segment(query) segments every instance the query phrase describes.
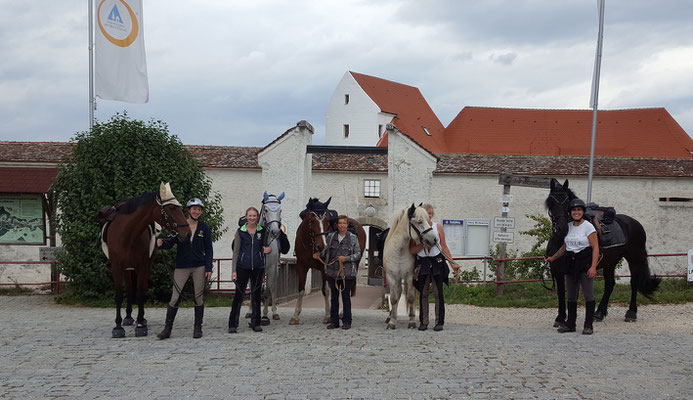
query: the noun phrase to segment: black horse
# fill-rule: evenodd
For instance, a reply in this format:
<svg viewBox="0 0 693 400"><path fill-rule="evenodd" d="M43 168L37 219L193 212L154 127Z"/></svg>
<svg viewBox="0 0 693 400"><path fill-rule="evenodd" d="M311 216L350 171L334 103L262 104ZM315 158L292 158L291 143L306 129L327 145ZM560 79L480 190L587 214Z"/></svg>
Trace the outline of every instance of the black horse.
<svg viewBox="0 0 693 400"><path fill-rule="evenodd" d="M601 321L606 317L609 300L615 285L615 272L616 266L623 257L628 263L631 276L631 298L629 308L625 315L625 321L632 322L637 320L637 291L650 299L657 289L661 279L655 276L651 276L648 263L646 247L646 234L641 224L633 218L622 214L616 214L615 219L625 235L626 241L623 245L601 249L602 256L597 268L602 269L605 283L604 292L594 316L594 320ZM568 179L561 185L557 180L552 179L550 185L550 193L545 202L552 222L552 235L547 244L546 255L553 255L563 244L568 231L569 215L569 204L571 200L577 197L569 187ZM561 272L561 266L565 261L565 257L561 257L550 264L552 276L556 283L558 298L558 315L555 320L554 326L560 326L566 319L565 286L564 276Z"/></svg>

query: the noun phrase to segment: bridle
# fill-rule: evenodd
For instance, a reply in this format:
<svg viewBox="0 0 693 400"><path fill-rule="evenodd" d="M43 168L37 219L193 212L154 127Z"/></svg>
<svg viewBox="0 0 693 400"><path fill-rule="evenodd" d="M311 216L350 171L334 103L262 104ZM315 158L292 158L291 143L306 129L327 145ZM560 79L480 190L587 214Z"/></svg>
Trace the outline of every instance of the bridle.
<svg viewBox="0 0 693 400"><path fill-rule="evenodd" d="M554 290L555 286L555 278L551 272L550 262L544 262L540 270L540 275L541 285L548 290ZM560 212L559 215L555 215L549 207L548 211L552 226L552 235L549 240L557 235L558 233L559 226L567 226L568 222L568 214L565 212ZM569 197L568 193L562 192L558 193L550 193L549 198L553 200L557 208L559 205L563 211L565 208L565 204L569 201ZM547 285L545 276L547 272L551 275L551 287Z"/></svg>
<svg viewBox="0 0 693 400"><path fill-rule="evenodd" d="M423 244L423 237L429 232L433 230L432 226L428 228L423 231L421 231L412 223L412 219L410 216L408 221L409 227L409 235L411 239L414 239L411 232L412 230L413 229L417 235L419 242ZM424 245L424 250L427 255L429 253L428 252L425 248L425 246Z"/></svg>
<svg viewBox="0 0 693 400"><path fill-rule="evenodd" d="M167 205L175 205L181 207L175 198L161 199L157 196L157 202L160 209L161 219L163 223L162 225L168 229L172 231L177 229L177 227L182 227L189 226L188 222L180 224L178 223L166 212L165 207Z"/></svg>
<svg viewBox="0 0 693 400"><path fill-rule="evenodd" d="M313 232L312 228L312 224L313 220L311 217L308 221L308 223L309 235L311 239L311 245L313 252L317 252L317 247L315 241L315 237L318 236L325 236L329 234L329 231L322 231L317 233ZM320 224L327 213L323 214L323 216L321 219L315 212L311 211L310 212ZM308 217L310 216L305 216Z"/></svg>
<svg viewBox="0 0 693 400"><path fill-rule="evenodd" d="M282 227L281 219L275 219L267 221L268 220L263 220L268 212L265 211L266 206L269 204L276 204L281 205L281 201L275 200L266 201L262 201L263 206L261 208L261 214L259 219L265 227L269 228L272 224L276 223L280 231ZM273 235L271 230L269 230L268 238L266 246L270 246L271 243L279 237L279 235ZM278 211L272 211L273 213L275 212L280 215L281 213L281 209L282 208L278 207Z"/></svg>

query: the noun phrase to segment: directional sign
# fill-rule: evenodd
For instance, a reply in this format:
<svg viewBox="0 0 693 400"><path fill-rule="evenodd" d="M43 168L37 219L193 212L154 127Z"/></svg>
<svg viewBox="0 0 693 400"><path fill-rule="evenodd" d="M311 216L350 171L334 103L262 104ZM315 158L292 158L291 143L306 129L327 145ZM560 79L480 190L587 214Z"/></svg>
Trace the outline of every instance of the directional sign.
<svg viewBox="0 0 693 400"><path fill-rule="evenodd" d="M511 203L513 200L513 195L507 194L503 194L500 199L501 203Z"/></svg>
<svg viewBox="0 0 693 400"><path fill-rule="evenodd" d="M494 217L494 228L499 228L514 229L515 227L515 221L514 217Z"/></svg>
<svg viewBox="0 0 693 400"><path fill-rule="evenodd" d="M498 243L513 243L514 241L514 233L510 232L493 232L493 242Z"/></svg>
<svg viewBox="0 0 693 400"><path fill-rule="evenodd" d="M499 174L499 184L504 185L518 186L531 187L544 188L549 189L550 187L551 178L546 178L516 175L505 173Z"/></svg>
<svg viewBox="0 0 693 400"><path fill-rule="evenodd" d="M40 247L39 250L39 257L40 261L56 262L56 255L57 253L62 251L64 249L61 247Z"/></svg>

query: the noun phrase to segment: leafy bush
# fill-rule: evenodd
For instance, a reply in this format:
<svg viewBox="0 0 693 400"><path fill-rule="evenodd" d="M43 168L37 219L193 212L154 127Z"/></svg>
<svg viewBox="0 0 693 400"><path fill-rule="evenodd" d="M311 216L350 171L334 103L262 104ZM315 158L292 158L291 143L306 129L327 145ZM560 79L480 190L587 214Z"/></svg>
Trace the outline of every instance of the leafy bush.
<svg viewBox="0 0 693 400"><path fill-rule="evenodd" d="M98 239L99 225L96 216L101 208L147 192L158 191L160 182L170 182L172 190L182 204L191 197L201 198L206 205L202 218L210 227L215 241L221 238L223 222L221 196L217 193L211 193L211 181L205 174L202 166L185 148L176 136L169 133L167 125L161 121L148 121L130 120L126 113L114 115L107 123L96 123L90 131L79 133L73 138L74 144L71 157L62 165L52 188L56 195L59 212L56 218L57 228L65 251L58 255L58 269L67 278L71 295L80 298L96 298L113 295L113 286L106 257L102 253ZM172 265L175 255L167 252L160 252L153 269L149 294L161 300L169 296L171 289L168 266Z"/></svg>
<svg viewBox="0 0 693 400"><path fill-rule="evenodd" d="M551 235L551 222L547 217L539 215L525 215L529 218L536 222L532 229L525 231L520 231L520 235L532 236L536 238L536 242L532 247L530 251L518 255L518 251L506 251L506 258L539 257L545 255L545 247ZM504 262L504 280L513 280L536 279L540 276L543 260L513 260ZM491 257L498 258L499 249L497 245L491 252ZM497 267L495 263L490 263L490 269L495 273Z"/></svg>

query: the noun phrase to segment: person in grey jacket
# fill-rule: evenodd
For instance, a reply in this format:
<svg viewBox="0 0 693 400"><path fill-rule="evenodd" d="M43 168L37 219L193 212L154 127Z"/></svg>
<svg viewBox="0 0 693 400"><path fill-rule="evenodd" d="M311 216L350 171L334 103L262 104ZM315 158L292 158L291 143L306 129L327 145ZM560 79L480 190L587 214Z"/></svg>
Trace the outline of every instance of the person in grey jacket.
<svg viewBox="0 0 693 400"><path fill-rule="evenodd" d="M325 272L331 293L330 320L327 329L339 328L339 296L341 292L343 306L342 329L350 329L352 323L351 302L350 295L352 288L356 283L357 266L355 262L361 258L361 252L357 236L347 230L348 226L348 217L340 215L337 221L337 232L329 233L326 239L326 245L323 253L325 265ZM319 259L321 254L315 253L312 257Z"/></svg>

